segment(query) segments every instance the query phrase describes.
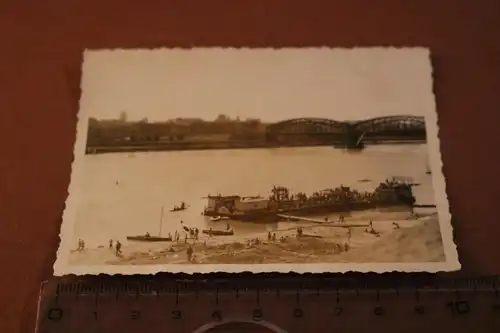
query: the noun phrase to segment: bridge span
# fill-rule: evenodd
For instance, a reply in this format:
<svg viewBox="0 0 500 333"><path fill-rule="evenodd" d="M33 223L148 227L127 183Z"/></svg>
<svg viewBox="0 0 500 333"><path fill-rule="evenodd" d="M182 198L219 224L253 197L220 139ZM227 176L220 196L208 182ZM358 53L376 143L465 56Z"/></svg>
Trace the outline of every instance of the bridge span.
<svg viewBox="0 0 500 333"><path fill-rule="evenodd" d="M364 141L376 138L387 140L395 139L410 140L425 140L426 136L426 129L424 117L409 115L397 115L391 116L378 117L364 120L354 121L340 121L322 118L298 118L281 121L267 126L266 131L266 140L269 142L306 141L310 140L315 141L325 141L333 143L343 143L349 145L358 145Z"/></svg>

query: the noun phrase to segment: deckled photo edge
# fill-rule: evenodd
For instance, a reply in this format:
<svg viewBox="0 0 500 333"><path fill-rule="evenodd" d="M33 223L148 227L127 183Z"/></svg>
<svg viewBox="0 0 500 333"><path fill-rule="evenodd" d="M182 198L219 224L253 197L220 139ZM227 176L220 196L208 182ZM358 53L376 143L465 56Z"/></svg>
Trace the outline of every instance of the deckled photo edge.
<svg viewBox="0 0 500 333"><path fill-rule="evenodd" d="M73 150L73 160L70 171L70 182L68 188L68 193L64 208L59 236L60 240L55 263L53 268L55 276L59 276L72 274L68 267L68 263L69 251L71 247L71 236L74 232L77 212L79 193L79 189L81 189L82 176L84 164L83 162L88 132L88 118L87 109L84 104L85 102L85 83L88 78L88 71L85 70L89 58L95 51L84 50L83 54L83 58L81 66L81 80L80 84L81 90L80 99L78 105L75 139Z"/></svg>
<svg viewBox="0 0 500 333"><path fill-rule="evenodd" d="M429 158L432 172L432 179L436 203L438 210L438 218L446 261L450 263L451 270L459 270L461 266L459 259L457 246L454 240L454 235L452 222L452 218L446 184L446 179L443 172L443 164L441 150L440 133L436 100L434 92L434 86L436 83L434 80L434 68L432 63L430 50L426 57L430 84L428 85L430 90L429 95L431 99L429 111L425 118Z"/></svg>
<svg viewBox="0 0 500 333"><path fill-rule="evenodd" d="M433 107L425 117L430 164L433 172L432 179L438 211L440 229L446 261L442 262L417 263L344 263L306 264L178 264L154 265L92 265L88 266L68 264L69 251L71 247L71 237L74 231L79 194L79 190L83 171L83 161L87 137L88 119L87 109L85 105L85 83L89 73L85 69L93 55L98 55L104 51L136 51L131 49L99 50L85 50L82 65L81 94L77 116L76 135L73 153L74 158L72 163L70 183L59 236L60 242L57 252L57 258L54 264L54 275L59 276L71 274L77 275L118 274L124 275L143 274L154 274L162 272L191 274L224 272L231 273L251 272L258 273L272 272L287 273L332 273L365 272L381 273L388 272L442 272L459 270L461 266L458 259L457 246L453 239L453 230L446 187L446 181L443 174L438 121L433 85L433 67L431 61L429 49L422 47L363 47L347 48L325 47L313 47L311 48L272 48L276 51L294 49L300 50L309 49L329 49L342 50L365 49L406 50L421 51L420 56L425 57L428 63L430 83L429 88ZM172 50L168 48L159 48L157 49L142 49L137 51L153 52L160 50ZM231 50L253 50L253 48L219 48ZM186 52L191 49L178 49Z"/></svg>

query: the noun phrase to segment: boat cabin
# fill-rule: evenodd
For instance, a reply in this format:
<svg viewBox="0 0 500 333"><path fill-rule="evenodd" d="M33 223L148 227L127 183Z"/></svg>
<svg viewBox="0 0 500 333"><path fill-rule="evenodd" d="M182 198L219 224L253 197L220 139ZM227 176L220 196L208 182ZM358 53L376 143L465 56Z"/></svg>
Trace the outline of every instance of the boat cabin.
<svg viewBox="0 0 500 333"><path fill-rule="evenodd" d="M208 196L207 198L207 202L206 211L216 212L220 207L225 207L230 210L234 209L235 203L235 202L240 200L240 196L235 195L227 196L218 195L216 196Z"/></svg>
<svg viewBox="0 0 500 333"><path fill-rule="evenodd" d="M207 205L205 209L205 214L221 214L228 215L237 212L248 212L258 210L267 209L270 200L260 197L256 196L252 197L242 197L235 195L229 196L225 196L219 195L217 196L207 196Z"/></svg>
<svg viewBox="0 0 500 333"><path fill-rule="evenodd" d="M243 212L247 212L251 211L267 209L269 202L269 200L261 197L245 197L235 202L235 210Z"/></svg>

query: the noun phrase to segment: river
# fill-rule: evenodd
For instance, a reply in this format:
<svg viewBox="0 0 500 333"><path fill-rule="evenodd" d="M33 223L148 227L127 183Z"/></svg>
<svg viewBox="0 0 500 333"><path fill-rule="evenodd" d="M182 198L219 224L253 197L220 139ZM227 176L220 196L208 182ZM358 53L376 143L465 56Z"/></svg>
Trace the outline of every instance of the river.
<svg viewBox="0 0 500 333"><path fill-rule="evenodd" d="M432 187L432 176L427 174L427 145L423 144L372 145L359 152L348 152L326 147L191 151L126 153L85 155L84 172L75 228L74 239L83 238L88 247L106 245L109 239L117 239L124 242L127 235L142 235L148 232L155 236L159 232L161 207L164 206L162 235L179 230L181 219L189 226L204 228L218 223L209 221L201 214L206 202L205 195L225 194L256 195L267 196L273 185L287 186L293 192L302 191L308 193L327 188L333 188L342 185L362 190L372 190L382 181L393 176L410 177L421 185L413 189L419 204L430 204L435 202ZM278 226L253 223L230 222L238 233L261 232ZM189 205L189 209L181 212L168 212L172 207L182 201ZM368 178L371 182L359 182Z"/></svg>

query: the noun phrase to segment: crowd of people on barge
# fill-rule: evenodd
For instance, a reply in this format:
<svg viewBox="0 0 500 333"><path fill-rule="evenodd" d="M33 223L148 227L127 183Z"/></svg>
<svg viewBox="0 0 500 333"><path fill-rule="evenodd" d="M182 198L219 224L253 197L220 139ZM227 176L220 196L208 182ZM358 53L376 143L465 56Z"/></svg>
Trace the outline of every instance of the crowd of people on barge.
<svg viewBox="0 0 500 333"><path fill-rule="evenodd" d="M394 179L389 179L384 182L380 183L376 189L370 192L366 191L359 191L346 186L341 185L332 189L327 189L320 191L316 191L309 195L303 192L291 193L288 188L281 186L276 186L272 188L271 193L269 197L270 201L292 205L296 208L303 208L312 207L325 204L341 204L370 203L378 202L391 199L395 193L393 189L400 188L404 188L411 194L411 185Z"/></svg>

